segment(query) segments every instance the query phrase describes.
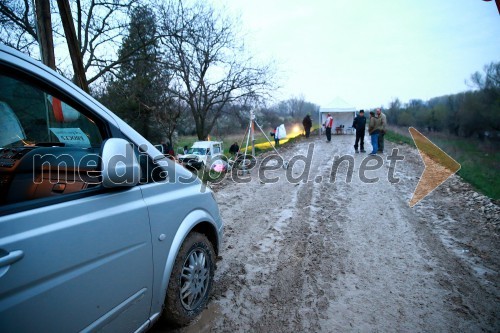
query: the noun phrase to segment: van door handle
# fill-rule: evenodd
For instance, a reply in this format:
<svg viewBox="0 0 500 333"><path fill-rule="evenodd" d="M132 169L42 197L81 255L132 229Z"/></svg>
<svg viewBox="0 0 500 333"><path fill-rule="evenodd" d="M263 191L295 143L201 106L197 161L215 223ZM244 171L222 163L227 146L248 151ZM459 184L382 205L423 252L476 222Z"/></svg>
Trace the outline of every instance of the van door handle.
<svg viewBox="0 0 500 333"><path fill-rule="evenodd" d="M0 258L0 267L8 266L20 260L24 257L24 253L20 250L16 250L16 251L9 252L5 255L1 257ZM3 251L5 254L5 251L0 250L0 255Z"/></svg>

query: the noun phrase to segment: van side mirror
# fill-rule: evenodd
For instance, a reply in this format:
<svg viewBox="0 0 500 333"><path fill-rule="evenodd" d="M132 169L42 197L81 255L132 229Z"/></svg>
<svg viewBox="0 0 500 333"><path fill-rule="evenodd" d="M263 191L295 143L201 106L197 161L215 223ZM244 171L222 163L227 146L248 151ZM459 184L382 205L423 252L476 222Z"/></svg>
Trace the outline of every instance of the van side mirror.
<svg viewBox="0 0 500 333"><path fill-rule="evenodd" d="M102 185L107 188L126 187L131 187L136 185L139 183L141 170L140 165L136 157L133 146L126 140L118 138L111 138L103 142L101 156L102 161L101 165Z"/></svg>

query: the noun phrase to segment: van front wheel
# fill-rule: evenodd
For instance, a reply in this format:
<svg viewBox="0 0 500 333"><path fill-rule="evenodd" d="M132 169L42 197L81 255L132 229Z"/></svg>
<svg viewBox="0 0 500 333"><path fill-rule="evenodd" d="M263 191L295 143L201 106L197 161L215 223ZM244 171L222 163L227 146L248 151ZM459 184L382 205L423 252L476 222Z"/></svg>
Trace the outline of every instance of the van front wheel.
<svg viewBox="0 0 500 333"><path fill-rule="evenodd" d="M183 244L176 259L167 290L165 305L165 309L162 316L168 322L177 326L182 326L186 325L202 312L207 303L212 285L215 267L214 261L215 255L212 245L204 235L193 231L186 239Z"/></svg>

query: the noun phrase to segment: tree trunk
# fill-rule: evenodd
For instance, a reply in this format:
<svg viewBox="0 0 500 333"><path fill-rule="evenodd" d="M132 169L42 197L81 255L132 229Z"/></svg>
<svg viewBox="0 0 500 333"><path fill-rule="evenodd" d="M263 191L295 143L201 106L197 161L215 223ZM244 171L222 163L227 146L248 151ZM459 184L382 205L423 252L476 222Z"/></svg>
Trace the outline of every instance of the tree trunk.
<svg viewBox="0 0 500 333"><path fill-rule="evenodd" d="M206 138L206 136L205 136L203 128L199 127L197 127L197 135L199 140L204 141Z"/></svg>

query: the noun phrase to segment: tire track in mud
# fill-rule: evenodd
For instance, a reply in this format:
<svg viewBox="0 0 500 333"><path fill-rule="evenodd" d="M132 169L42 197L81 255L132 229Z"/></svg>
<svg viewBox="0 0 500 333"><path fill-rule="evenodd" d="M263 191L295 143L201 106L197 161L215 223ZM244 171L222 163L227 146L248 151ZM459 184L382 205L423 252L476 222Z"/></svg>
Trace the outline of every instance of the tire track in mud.
<svg viewBox="0 0 500 333"><path fill-rule="evenodd" d="M318 173L324 180L320 183L307 183L312 189L312 197L311 210L308 217L310 228L310 233L308 237L307 260L303 268L305 279L303 302L303 308L306 308L303 322L304 330L313 331L321 331L321 321L327 319L329 303L337 297L333 284L339 276L345 273L345 264L346 250L343 245L343 232L338 224L338 220L343 218L342 200L336 194L336 184L329 181L332 159L330 152L326 155L321 156L321 161L318 166Z"/></svg>
<svg viewBox="0 0 500 333"><path fill-rule="evenodd" d="M275 329L284 329L292 331L317 330L317 313L309 310L317 307L317 303L303 293L307 290L303 285L313 283L310 278L307 282L306 277L314 276L308 273L314 272L320 264L318 254L312 255L310 249L314 243L310 220L311 213L313 209L313 188L309 182L297 184L298 188L293 217L289 222L283 232L283 240L276 271L274 272L269 297L269 310L259 319L254 328L257 331L263 332ZM308 299L308 305L304 299Z"/></svg>
<svg viewBox="0 0 500 333"><path fill-rule="evenodd" d="M309 174L314 176L306 183L300 184L297 193L297 204L293 220L288 224L284 233L285 243L280 254L280 263L274 277L274 282L270 292L270 301L272 310L262 316L254 328L258 331L318 331L322 329L320 322L326 318L329 304L335 297L335 290L332 286L332 281L336 280L338 274L342 274L345 269L344 259L346 251L342 246L342 230L338 227L337 219L343 218L342 199L335 196L335 185L329 182L332 158L331 152L315 153ZM322 180L321 184L314 182L318 175Z"/></svg>
<svg viewBox="0 0 500 333"><path fill-rule="evenodd" d="M285 205L273 205L270 210L268 200L247 204L240 201L239 205L246 212L254 210L256 204L259 208L259 216L265 216L266 228L261 228L260 233L253 229L251 238L247 236L237 245L241 248L251 248L253 252L240 261L237 257L230 260L233 264L244 260L244 264L233 265L220 269L222 280L220 284L228 287L214 293L223 295L218 303L226 310L221 310L223 319L218 321L214 327L214 331L292 331L317 331L321 329L319 323L324 316L330 300L335 297L330 281L342 266L343 250L340 246L341 240L333 240L333 236L341 231L334 220L342 214L339 202L330 195L332 184L328 184L331 154L315 154L313 158L310 174L314 176L320 175L324 180L320 185L314 182L315 177L307 183L293 184L282 182L268 189L269 184L251 185L250 191L265 188L270 198L281 193L280 202L289 202ZM230 234L243 232L241 226L231 223ZM244 244L245 239L254 239L253 244ZM235 309L227 312L228 308Z"/></svg>
<svg viewBox="0 0 500 333"><path fill-rule="evenodd" d="M229 244L225 258L229 258L226 265L221 265L219 285L223 286L213 294L221 294L219 302L222 314L222 320L217 321L214 326L215 331L251 331L259 330L258 323L263 324L266 320L266 316L277 309L283 310L283 297L288 297L288 293L283 293L279 290L274 289L274 283L283 277L283 273L288 274L287 261L292 261L301 256L300 245L289 243L290 247L296 247L295 251L282 251L289 242L286 234L288 227L294 220L294 211L297 199L295 185L285 182L282 169L270 173L268 177L279 176L281 181L277 184L261 184L256 174L252 174L252 182L246 185L244 190L248 192L260 191L266 194L245 202L240 201L238 205L244 213L260 222L265 221L263 225L253 222L246 224L237 219L229 218L228 224L232 227L230 238L233 232L237 236L245 234L234 246L231 239L226 240ZM294 277L285 284L294 285ZM221 212L225 211L227 207L221 206ZM262 330L268 330L264 324ZM239 252L234 251L237 245Z"/></svg>

